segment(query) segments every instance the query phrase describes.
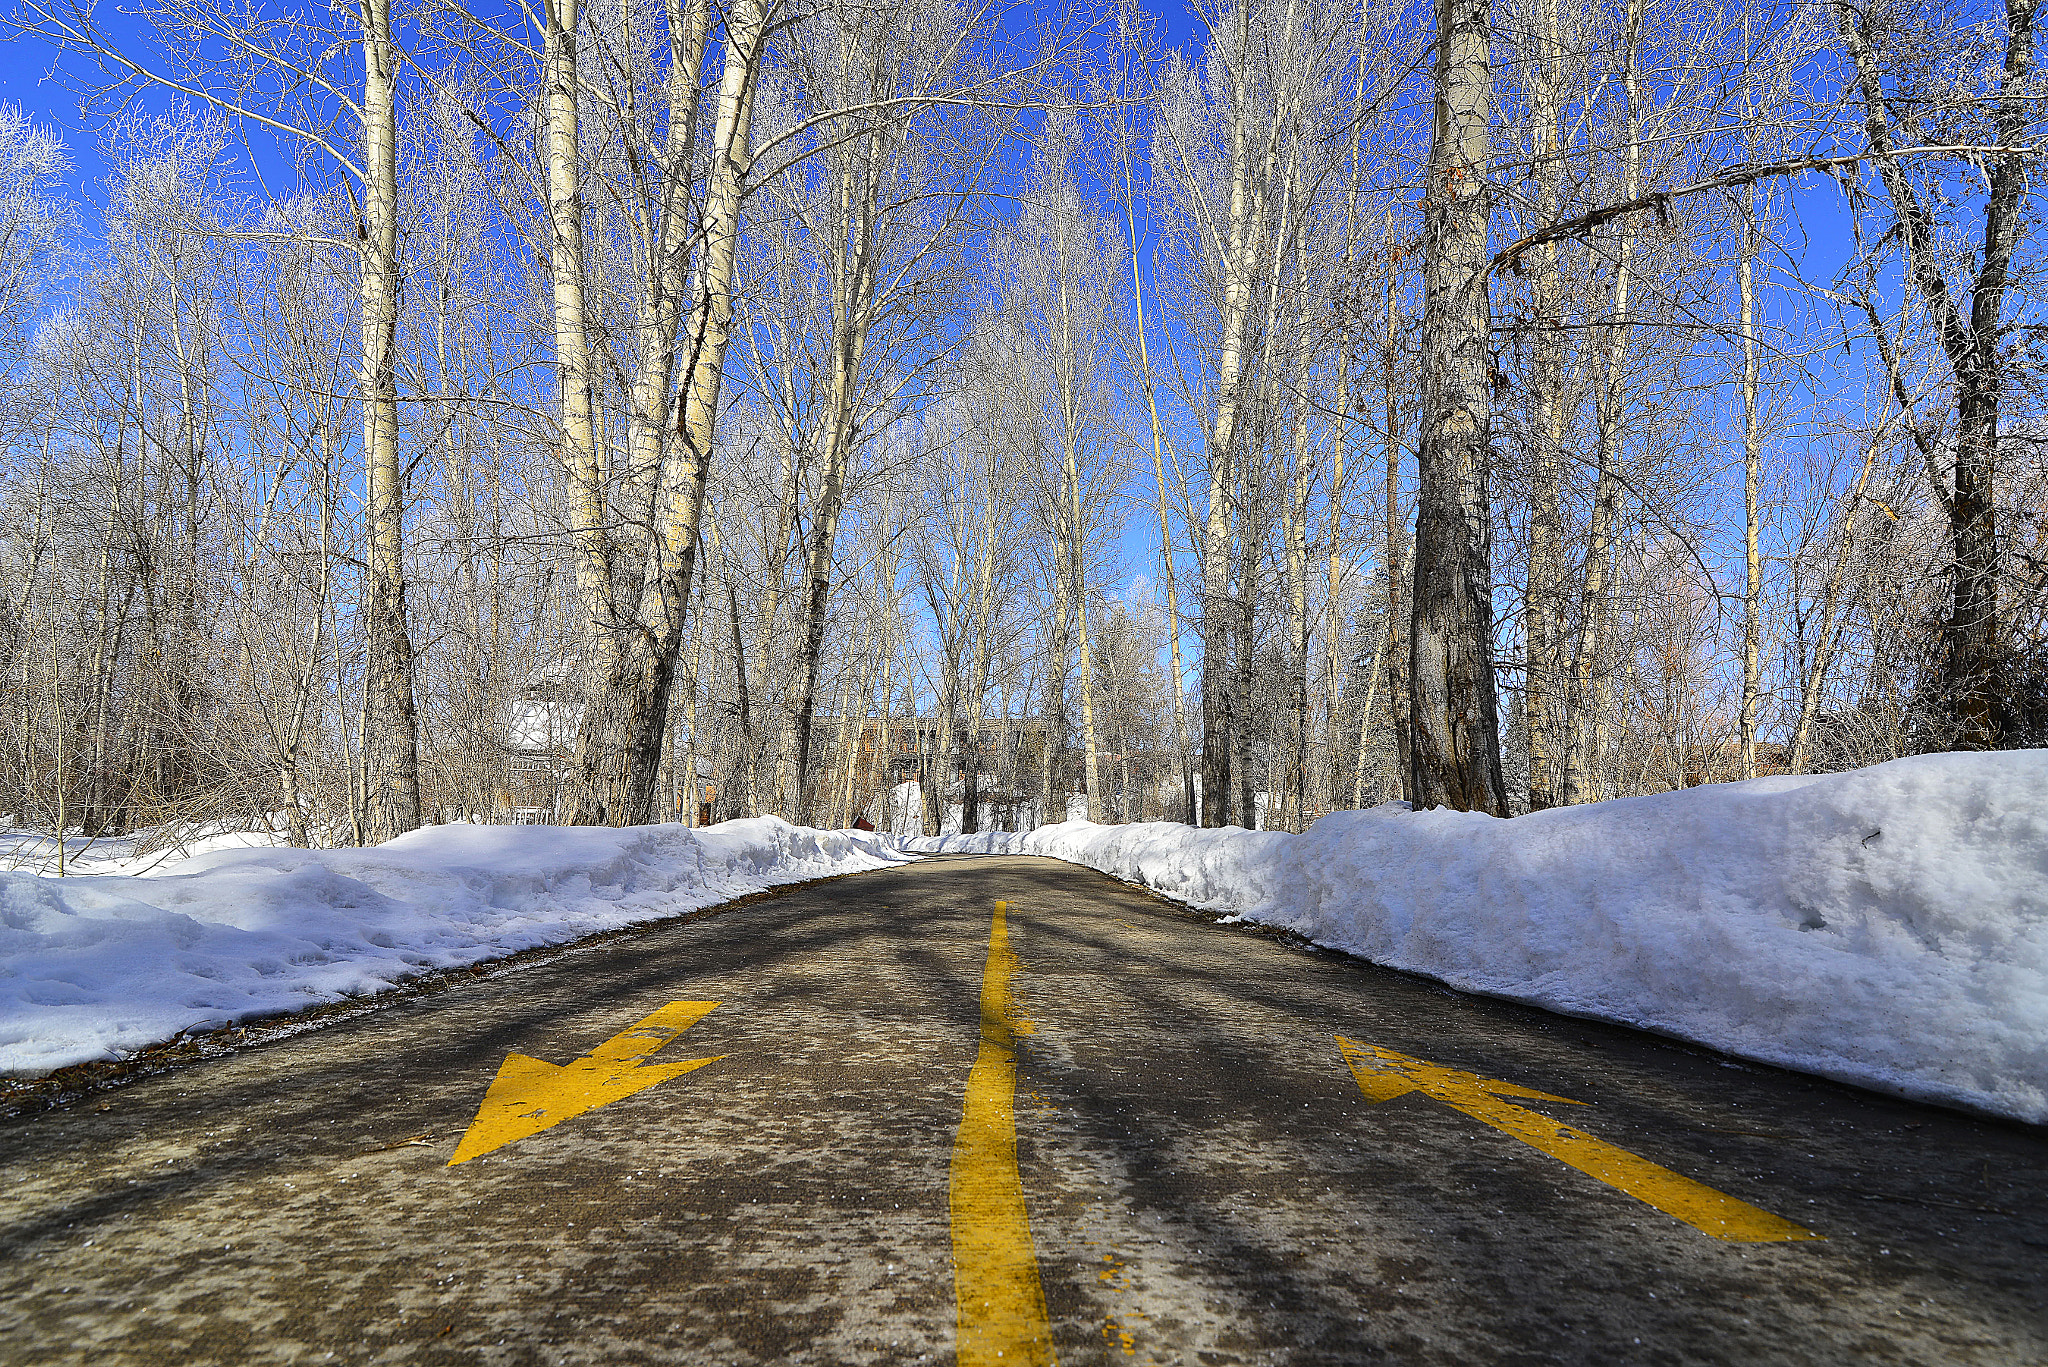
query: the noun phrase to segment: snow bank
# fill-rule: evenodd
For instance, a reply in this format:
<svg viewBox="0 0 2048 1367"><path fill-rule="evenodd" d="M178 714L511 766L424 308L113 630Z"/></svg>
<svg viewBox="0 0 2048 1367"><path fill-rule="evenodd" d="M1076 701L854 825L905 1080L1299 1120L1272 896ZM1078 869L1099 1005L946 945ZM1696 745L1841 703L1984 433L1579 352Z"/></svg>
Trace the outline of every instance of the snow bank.
<svg viewBox="0 0 2048 1367"><path fill-rule="evenodd" d="M144 874L193 856L222 849L265 848L290 844L280 823L275 829L235 827L223 824L142 828L120 835L89 837L72 832L61 840L67 874L73 875ZM0 827L0 871L54 875L58 871L59 840L49 832L6 825Z"/></svg>
<svg viewBox="0 0 2048 1367"><path fill-rule="evenodd" d="M695 829L674 825L626 829L456 825L426 828L378 847L346 850L224 849L160 866L149 876L44 877L0 872L0 1074L33 1075L80 1061L111 1057L186 1032L379 991L423 970L455 967L709 906L782 884L902 863L903 856L877 837L807 829L766 817Z"/></svg>
<svg viewBox="0 0 2048 1367"><path fill-rule="evenodd" d="M1106 827L1072 823L1021 835L954 836L904 842L910 850L1050 854L1203 907L1289 928L1320 944L1475 991L1678 1036L1746 1057L1912 1097L2048 1124L2048 751L1919 756L1845 774L1763 779L1500 819L1444 811L1411 812L1402 804L1324 817L1304 836L1153 824Z"/></svg>

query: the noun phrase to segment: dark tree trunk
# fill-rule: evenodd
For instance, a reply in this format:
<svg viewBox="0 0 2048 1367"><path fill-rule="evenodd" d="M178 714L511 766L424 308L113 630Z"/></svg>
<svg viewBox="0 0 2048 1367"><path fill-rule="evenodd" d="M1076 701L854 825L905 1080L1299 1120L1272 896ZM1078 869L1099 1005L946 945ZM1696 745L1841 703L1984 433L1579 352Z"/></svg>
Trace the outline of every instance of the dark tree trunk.
<svg viewBox="0 0 2048 1367"><path fill-rule="evenodd" d="M1264 539L1264 526L1250 512L1262 506L1248 471L1245 504L1248 516L1241 539L1234 619L1235 665L1231 711L1230 742L1231 763L1237 782L1237 823L1247 829L1258 829L1259 823L1251 753L1251 701L1256 664L1255 641L1259 551ZM1268 430L1263 416L1258 428L1261 447Z"/></svg>
<svg viewBox="0 0 2048 1367"><path fill-rule="evenodd" d="M964 793L961 831L966 834L979 833L978 806L980 799L979 737L971 737L960 749L964 773L963 786Z"/></svg>
<svg viewBox="0 0 2048 1367"><path fill-rule="evenodd" d="M1200 826L1213 828L1228 825L1232 774L1232 737L1234 733L1234 697L1228 668L1234 615L1227 593L1205 597L1203 616L1203 657L1201 673L1202 733L1200 811Z"/></svg>
<svg viewBox="0 0 2048 1367"><path fill-rule="evenodd" d="M1069 644L1064 568L1056 566L1055 614L1053 642L1053 669L1047 687L1043 745L1044 761L1041 820L1043 824L1062 824L1067 818L1067 728L1065 714L1067 665Z"/></svg>
<svg viewBox="0 0 2048 1367"><path fill-rule="evenodd" d="M808 791L812 759L812 735L816 690L829 597L829 574L813 576L809 587L803 655L802 678L796 725L795 791L791 796L792 820L798 824L810 824L811 812Z"/></svg>
<svg viewBox="0 0 2048 1367"><path fill-rule="evenodd" d="M1500 762L1492 648L1491 520L1487 486L1490 432L1490 327L1487 183L1492 93L1485 0L1438 0L1435 127L1424 214L1425 298L1418 512L1411 647L1411 729L1413 800L1418 808L1441 806L1506 816L1508 808Z"/></svg>
<svg viewBox="0 0 2048 1367"><path fill-rule="evenodd" d="M727 782L728 789L738 786L741 794L751 793L751 768L755 761L756 750L746 666L746 654L741 630L736 588L729 577L726 584L733 651L739 743L734 763L734 777L739 783ZM752 815L751 803L745 809L731 808L736 816ZM738 794L728 793L728 802Z"/></svg>

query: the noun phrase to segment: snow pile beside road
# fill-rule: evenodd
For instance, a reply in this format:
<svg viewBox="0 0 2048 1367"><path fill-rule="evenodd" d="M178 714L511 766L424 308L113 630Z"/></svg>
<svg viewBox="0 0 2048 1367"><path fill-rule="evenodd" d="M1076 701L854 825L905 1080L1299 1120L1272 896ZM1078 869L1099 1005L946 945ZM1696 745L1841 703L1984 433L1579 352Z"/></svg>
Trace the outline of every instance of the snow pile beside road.
<svg viewBox="0 0 2048 1367"><path fill-rule="evenodd" d="M228 849L162 865L149 876L46 877L0 872L0 1074L31 1075L90 1059L107 1058L183 1033L380 991L424 970L461 966L708 906L783 884L898 864L904 857L876 837L795 827L771 816L694 829L673 825L625 829L457 825L426 828L369 850Z"/></svg>
<svg viewBox="0 0 2048 1367"><path fill-rule="evenodd" d="M1080 863L1196 906L1290 928L1318 943L1469 990L1675 1035L1742 1056L1926 1100L1957 1104L2037 1123L2048 1122L2048 751L1918 756L1846 774L1771 778L1530 814L1510 821L1399 805L1324 817L1304 836L1153 824L1107 827L1073 823L1029 833L912 840L910 850L1042 853Z"/></svg>

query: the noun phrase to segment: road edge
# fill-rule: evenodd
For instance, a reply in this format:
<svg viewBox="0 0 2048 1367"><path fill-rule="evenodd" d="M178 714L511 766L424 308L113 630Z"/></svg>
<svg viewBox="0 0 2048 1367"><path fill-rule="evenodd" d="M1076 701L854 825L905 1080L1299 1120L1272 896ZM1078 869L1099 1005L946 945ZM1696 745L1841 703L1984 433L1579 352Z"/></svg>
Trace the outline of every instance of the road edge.
<svg viewBox="0 0 2048 1367"><path fill-rule="evenodd" d="M141 1047L120 1058L92 1060L66 1066L36 1077L0 1077L0 1124L22 1122L148 1078L337 1025L392 1006L434 996L458 986L532 968L638 936L876 870L860 869L782 884L710 906L652 918L551 945L542 945L462 966L427 970L397 980L375 993L252 1018L210 1031L185 1033ZM904 852L908 861L926 858Z"/></svg>

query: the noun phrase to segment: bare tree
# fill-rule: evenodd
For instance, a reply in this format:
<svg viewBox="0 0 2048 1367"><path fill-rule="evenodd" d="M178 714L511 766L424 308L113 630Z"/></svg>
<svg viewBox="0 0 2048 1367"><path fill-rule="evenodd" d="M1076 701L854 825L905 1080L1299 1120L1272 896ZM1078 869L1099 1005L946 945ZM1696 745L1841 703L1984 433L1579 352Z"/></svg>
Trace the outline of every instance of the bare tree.
<svg viewBox="0 0 2048 1367"><path fill-rule="evenodd" d="M1981 48L1989 76L1952 90L1916 77L1912 63L1894 64L1901 74L1886 84L1888 44L1906 36L1896 25L1906 14L1890 8L1865 13L1835 0L1839 38L1854 72L1854 94L1863 114L1863 130L1898 227L1895 236L1907 281L1951 368L1956 425L1948 468L1935 473L1935 489L1948 523L1950 596L1942 634L1941 686L1956 748L1996 748L2003 728L1999 675L2006 644L2001 618L1998 507L2001 405L2010 386L2012 362L2002 341L2027 200L2029 140L2037 128L2033 0L2006 0L2002 36L1982 28L1969 36L1952 29L1942 35L1958 49ZM1952 127L1968 136L1947 139L1989 144L1979 156L1984 180L1981 253L1975 261L1964 307L1948 283L1942 226L1935 215L1947 196L1917 181L1894 129L1904 129L1911 144L1925 144L1922 129Z"/></svg>

